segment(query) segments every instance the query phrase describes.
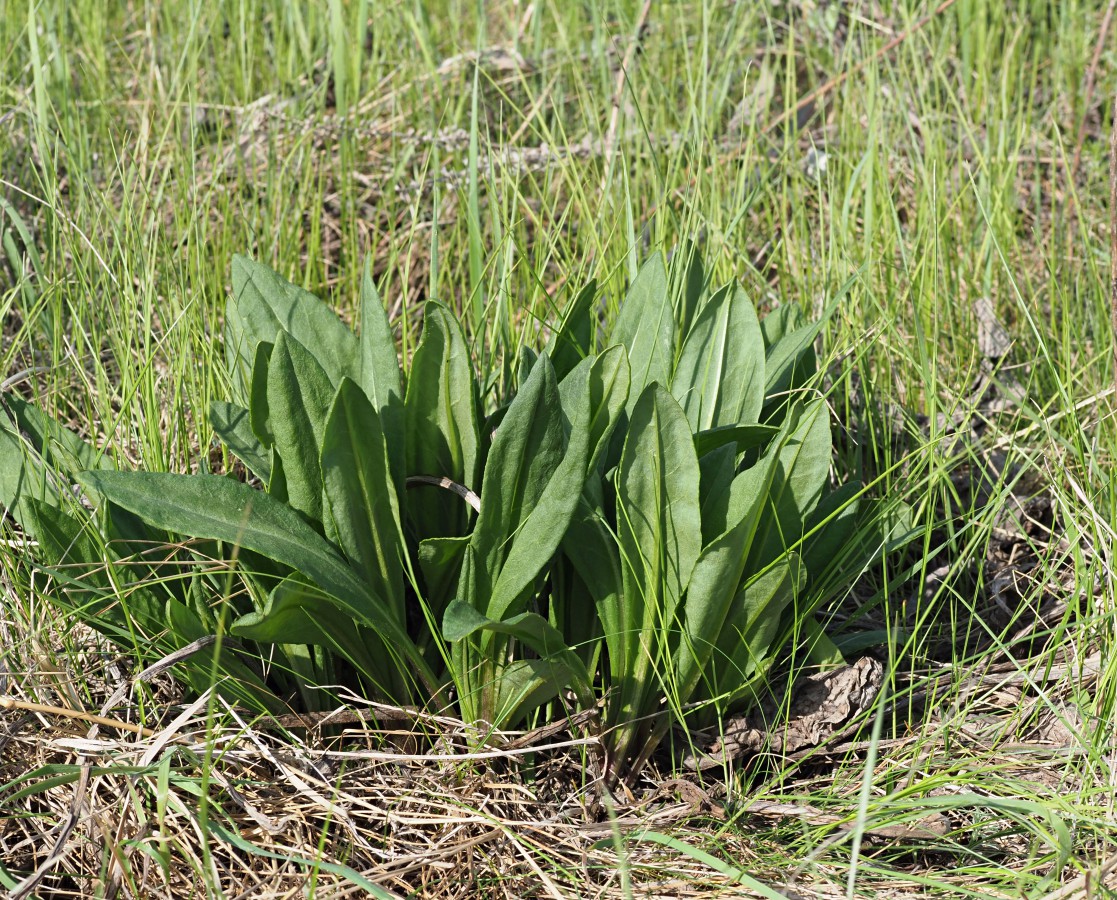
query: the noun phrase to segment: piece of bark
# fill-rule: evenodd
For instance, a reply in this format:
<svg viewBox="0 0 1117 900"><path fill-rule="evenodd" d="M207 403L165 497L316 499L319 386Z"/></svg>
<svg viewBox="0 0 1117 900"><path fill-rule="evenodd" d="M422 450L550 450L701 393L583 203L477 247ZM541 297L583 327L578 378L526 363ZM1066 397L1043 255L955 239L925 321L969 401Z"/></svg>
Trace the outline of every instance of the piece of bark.
<svg viewBox="0 0 1117 900"><path fill-rule="evenodd" d="M853 664L839 669L806 677L795 685L790 709L785 717L774 703L754 713L728 720L722 735L709 746L682 760L686 768L701 770L717 767L744 756L762 751L785 754L823 745L846 728L853 719L871 706L879 691L883 680L883 668L880 662L870 657L864 657ZM775 727L768 726L769 722L782 722Z"/></svg>

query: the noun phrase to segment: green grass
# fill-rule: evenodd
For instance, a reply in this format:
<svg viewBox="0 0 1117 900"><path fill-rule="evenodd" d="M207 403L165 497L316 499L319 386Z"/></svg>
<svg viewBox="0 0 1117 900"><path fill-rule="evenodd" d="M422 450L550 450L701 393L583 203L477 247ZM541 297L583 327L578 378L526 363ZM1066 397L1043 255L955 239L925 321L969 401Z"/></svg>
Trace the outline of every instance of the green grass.
<svg viewBox="0 0 1117 900"><path fill-rule="evenodd" d="M47 365L19 387L127 465L182 472L210 465L209 401L228 397L219 338L232 253L248 252L353 316L363 256L370 254L406 356L414 349L425 298L443 299L464 314L476 360L495 388L515 378L518 347L543 345L547 324L590 276L616 301L645 254L696 237L719 282L738 277L762 308L792 301L815 313L852 278L824 336L835 424L848 431L835 465L909 501L927 527L923 546L870 577L834 613L888 630L892 676L874 752L749 766L728 780L730 819L679 833L735 873L827 886L835 895L1042 896L1103 863L1114 824L1112 758L1117 678L1113 665L1115 524L1112 340L1107 289L1106 145L1116 58L1106 50L1089 107L1082 91L1105 3L960 0L879 59L876 51L932 11L933 3L655 4L621 95L618 137L606 156L617 69L633 37L641 3L511 4L421 3L172 2L119 4L50 1L0 4L0 196L7 205L0 376ZM92 710L106 699L82 632L55 618L13 547L0 549L3 692ZM1009 360L1025 399L961 446L950 435L955 417L968 432L981 363L973 301L988 296L1014 341ZM532 839L506 851L527 868L526 881L491 879L490 896L549 890L580 896L579 869ZM934 848L861 837L866 828L937 813L951 797L950 835ZM212 892L236 893L220 872L231 851L202 826L215 846L190 849L187 828L165 866L192 865ZM627 894L648 893L650 856L602 833ZM852 822L849 832L803 819L749 817L751 799L800 803ZM151 790L176 812L202 753L184 754ZM803 127L766 128L813 89L865 63L819 100ZM1053 534L1012 523L1014 502L1038 492L1051 503ZM986 562L999 556L1031 567L1006 589ZM685 853L670 858L702 890L718 882ZM1042 746L1035 728L1062 719L1069 750ZM334 824L323 820L294 846L335 847ZM0 739L0 785L13 777L16 744ZM1008 663L999 676L975 689L965 674ZM1004 453L981 490L971 489L994 449ZM1074 663L1100 651L1100 672L1083 678ZM1087 135L1074 181L1068 173L1082 122ZM1045 662L1070 664L1052 680L1036 679ZM827 154L820 177L806 165L812 149ZM96 878L87 855L64 871ZM931 703L908 705L918 690L933 691ZM472 63L477 46L503 50ZM1012 548L1004 530L1028 532Z"/></svg>

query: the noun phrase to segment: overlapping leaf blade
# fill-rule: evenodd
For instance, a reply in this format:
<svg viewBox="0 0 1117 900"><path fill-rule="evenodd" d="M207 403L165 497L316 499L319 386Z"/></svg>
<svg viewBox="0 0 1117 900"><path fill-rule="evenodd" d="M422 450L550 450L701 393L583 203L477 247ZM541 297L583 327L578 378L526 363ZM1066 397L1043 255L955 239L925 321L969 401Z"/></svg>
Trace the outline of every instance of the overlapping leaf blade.
<svg viewBox="0 0 1117 900"><path fill-rule="evenodd" d="M405 441L405 426L403 410L403 392L395 343L387 313L372 278L371 260L366 260L361 282L359 354L359 384L379 417L390 459L397 491L403 490Z"/></svg>
<svg viewBox="0 0 1117 900"><path fill-rule="evenodd" d="M400 522L400 510L381 421L363 391L348 378L343 378L327 418L321 453L321 470L325 501L325 513L331 524L330 531L358 576L390 605L399 621L405 621L403 562L407 554Z"/></svg>
<svg viewBox="0 0 1117 900"><path fill-rule="evenodd" d="M326 419L334 394L334 388L326 372L305 347L284 332L278 336L268 367L267 396L275 449L283 462L288 502L315 522L323 522L322 504L323 487L320 463L320 455Z"/></svg>
<svg viewBox="0 0 1117 900"><path fill-rule="evenodd" d="M510 550L518 543L535 545L542 536L536 527L524 533L525 522L538 509L552 477L563 461L573 459L566 451L557 384L549 359L544 354L520 389L496 431L486 463L481 494L481 508L471 542L475 556L478 594L487 599L486 608L494 618L500 619L516 597L508 595L508 589L499 597L494 597L494 588ZM542 557L532 545L530 581L546 563L550 554ZM583 445L581 472L576 472L572 488L578 492L585 477L585 449ZM525 585L524 579L517 578L512 590L521 590ZM586 426L583 422L580 440L584 446ZM550 525L561 528L561 521ZM555 498L546 506L553 506Z"/></svg>
<svg viewBox="0 0 1117 900"><path fill-rule="evenodd" d="M568 686L574 688L582 704L591 706L593 701L590 675L581 659L568 647L562 634L543 617L533 612L523 612L504 620L492 620L466 602L456 600L447 608L444 624L444 636L450 642L460 642L480 631L512 637L538 654L540 658L560 666L565 679L554 684L555 692Z"/></svg>
<svg viewBox="0 0 1117 900"><path fill-rule="evenodd" d="M61 470L69 476L88 469L116 469L115 464L110 456L92 446L67 427L49 417L36 405L15 394L9 394L4 396L4 403L11 412L19 429L28 439L47 465Z"/></svg>
<svg viewBox="0 0 1117 900"><path fill-rule="evenodd" d="M562 540L563 551L590 592L602 629L610 660L624 660L626 652L626 640L632 629L632 612L623 601L624 581L615 533L611 530L600 481L590 480L580 498L573 517Z"/></svg>
<svg viewBox="0 0 1117 900"><path fill-rule="evenodd" d="M733 606L763 506L763 495L758 492L747 500L743 513L729 529L705 547L698 559L688 586L684 606L682 639L677 646L675 664L679 689L687 697L696 687L733 611Z"/></svg>
<svg viewBox="0 0 1117 900"><path fill-rule="evenodd" d="M633 593L627 596L635 603L638 598L650 615L660 610L669 616L685 589L701 548L701 525L699 503L700 473L691 431L677 402L659 384L646 387L633 410L617 476L618 530L620 547Z"/></svg>
<svg viewBox="0 0 1117 900"><path fill-rule="evenodd" d="M270 454L253 432L251 425L251 416L249 410L235 404L219 401L215 401L210 404L209 421L214 430L232 453L244 463L251 472L259 477L266 483L271 480L271 463Z"/></svg>
<svg viewBox="0 0 1117 900"><path fill-rule="evenodd" d="M620 344L627 350L630 367L631 388L628 408L630 412L643 389L653 383L668 386L672 370L674 349L675 314L669 294L667 274L661 254L655 253L645 261L629 289L610 333L610 344Z"/></svg>
<svg viewBox="0 0 1117 900"><path fill-rule="evenodd" d="M775 468L766 496L767 510L749 561L750 571L759 571L803 539L808 518L821 499L829 470L832 448L828 410L824 401L820 399L802 406L793 407L792 414L785 423L781 438L774 443L768 454L774 461Z"/></svg>
<svg viewBox="0 0 1117 900"><path fill-rule="evenodd" d="M421 475L448 478L471 489L476 487L480 443L479 418L471 362L461 327L444 306L429 301L422 335L412 363L405 401L406 440L405 470L408 476ZM413 526L419 538L461 535L466 531L467 512L464 504L449 503L447 497L430 488L412 490L407 505Z"/></svg>
<svg viewBox="0 0 1117 900"><path fill-rule="evenodd" d="M621 756L627 755L627 745L654 725L646 717L649 699L657 684L652 672L667 651L665 636L677 630L676 610L701 551L701 523L699 501L700 474L692 433L682 409L664 388L656 384L647 387L633 408L617 475L617 524L623 586L623 606L628 621L620 623L623 631L617 644L623 649L622 655L609 661L620 690L609 720L622 724Z"/></svg>
<svg viewBox="0 0 1117 900"><path fill-rule="evenodd" d="M291 507L268 495L221 476L182 476L164 473L88 472L80 480L116 504L142 517L148 524L180 534L223 541L251 550L303 574L356 620L369 626L416 669L416 674L429 690L437 690L437 681L388 603L373 594L335 549Z"/></svg>
<svg viewBox="0 0 1117 900"><path fill-rule="evenodd" d="M753 575L741 588L732 608L732 614L726 622L712 661L715 675L712 696L725 698L729 702L740 697L749 697L756 680L764 675L774 659L775 642L780 632L784 612L794 601L804 582L805 573L796 554L792 553L766 569Z"/></svg>
<svg viewBox="0 0 1117 900"><path fill-rule="evenodd" d="M597 321L594 306L597 288L596 280L590 280L575 296L566 309L561 322L548 341L547 348L557 377L560 381L584 359L592 354Z"/></svg>
<svg viewBox="0 0 1117 900"><path fill-rule="evenodd" d="M231 346L245 369L250 368L258 342L275 343L282 332L290 335L306 348L336 385L344 375L358 379L359 353L356 337L327 305L313 294L288 281L268 267L238 254L233 260L231 270L235 313L228 317L227 347Z"/></svg>
<svg viewBox="0 0 1117 900"><path fill-rule="evenodd" d="M560 390L556 393L563 399L552 408L557 417L560 406L569 418L569 437L560 459L526 514L507 524L515 526L506 533L511 545L494 585L488 608L489 614L497 618L503 618L556 552L575 512L584 487L597 458L611 437L626 399L628 378L627 362L619 347L594 359L584 361L577 370L586 372L584 385L579 377L572 375L567 393ZM548 389L539 399L548 406L556 401L556 394ZM500 494L495 501L507 503L508 494ZM543 356L536 369L549 365ZM497 450L495 442L490 458Z"/></svg>
<svg viewBox="0 0 1117 900"><path fill-rule="evenodd" d="M0 413L0 505L18 521L27 524L30 520L28 504L32 502L58 506L58 491L50 470L7 421L3 421Z"/></svg>
<svg viewBox="0 0 1117 900"><path fill-rule="evenodd" d="M763 338L753 304L738 285L730 284L717 291L701 309L683 345L672 383L672 392L683 408L694 431L706 431L714 428L738 426L756 422L763 406L765 387L765 355Z"/></svg>
<svg viewBox="0 0 1117 900"><path fill-rule="evenodd" d="M308 644L335 650L356 666L358 670L379 682L391 694L400 677L398 661L392 658L390 650L372 635L360 628L346 611L332 602L330 597L299 573L285 579L270 592L263 607L238 618L230 627L230 634L263 643L286 644Z"/></svg>

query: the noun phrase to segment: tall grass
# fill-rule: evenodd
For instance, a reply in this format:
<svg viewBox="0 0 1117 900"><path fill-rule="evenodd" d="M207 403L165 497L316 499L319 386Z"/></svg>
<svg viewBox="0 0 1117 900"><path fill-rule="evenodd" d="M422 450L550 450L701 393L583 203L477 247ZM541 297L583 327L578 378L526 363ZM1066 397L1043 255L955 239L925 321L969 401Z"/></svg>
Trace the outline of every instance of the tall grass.
<svg viewBox="0 0 1117 900"><path fill-rule="evenodd" d="M954 816L973 830L952 839L967 868L928 881L938 891L1037 895L1096 863L1114 802L1111 756L1117 677L1111 664L1083 688L1073 662L1099 648L1109 660L1114 638L1115 455L1104 198L1112 60L1105 55L1093 104L1084 108L1083 86L1104 3L961 0L916 29L931 4L904 2L727 4L698 1L655 6L620 94L614 86L641 4L287 3L271 0L111 4L33 0L0 6L0 192L9 278L0 281L3 374L40 366L21 387L127 465L186 472L217 464L203 410L228 391L218 339L232 253L249 252L352 315L363 255L370 252L405 355L414 349L423 300L438 297L465 313L474 353L494 387L515 377L518 348L543 345L547 323L590 276L619 298L640 257L688 238L704 243L715 283L739 277L763 308L794 301L816 312L852 277L821 343L831 366L830 406L845 437L835 473L853 472L910 501L928 525L921 550L838 604L835 613L887 631L894 699L878 710L891 741L870 769L859 755L824 763L825 780L797 762L749 770L730 785L733 796L798 797L818 808L850 809L846 796L865 784L858 827L934 807L929 794L1022 798L1035 807L972 803ZM894 878L907 863L900 849L868 855L810 825L769 831L763 849L775 869L794 859L856 895ZM80 647L38 636L68 632L44 607L13 546L0 551L8 584L0 616L13 638L4 667L74 670ZM1023 400L989 422L971 388L983 369L972 302L987 296L1014 339L1009 361ZM1005 697L964 688L961 671L1020 659L1024 711L982 731ZM1006 529L1029 534L1018 546L1038 560L1010 595L995 592L987 560ZM1057 763L1017 750L1038 720L1055 717L1074 739ZM1036 490L1049 498L1056 526L1050 536L1006 515ZM813 88L866 63L804 111L768 128ZM1017 640L1046 597L1063 598L1066 612ZM1074 846L1064 848L1037 810L1047 806L1075 827ZM942 673L930 703L910 703L913 677ZM1071 660L1061 680L1036 681L1037 664ZM1087 134L1076 181L1066 177L1081 122ZM613 102L621 108L615 147L604 151ZM707 835L709 845L745 826L743 818ZM902 31L909 37L882 57L875 52ZM976 421L980 442L956 442Z"/></svg>

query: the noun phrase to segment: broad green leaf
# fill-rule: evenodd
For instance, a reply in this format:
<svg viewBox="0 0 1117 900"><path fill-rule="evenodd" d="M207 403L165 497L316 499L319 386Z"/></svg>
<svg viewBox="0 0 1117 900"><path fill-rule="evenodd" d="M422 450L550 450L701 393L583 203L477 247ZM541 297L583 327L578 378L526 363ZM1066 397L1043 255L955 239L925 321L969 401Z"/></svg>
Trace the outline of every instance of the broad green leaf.
<svg viewBox="0 0 1117 900"><path fill-rule="evenodd" d="M241 403L248 403L250 378L257 341L248 335L243 318L237 310L236 304L230 299L225 308L223 331L223 343L226 366L232 384L234 400Z"/></svg>
<svg viewBox="0 0 1117 900"><path fill-rule="evenodd" d="M152 526L185 535L223 541L252 550L306 575L337 599L350 603L359 611L370 592L349 568L342 557L292 508L247 485L219 475L190 476L155 472L87 472L80 475L80 481L120 507L137 515Z"/></svg>
<svg viewBox="0 0 1117 900"><path fill-rule="evenodd" d="M21 525L27 532L35 534L38 541L41 557L51 566L70 565L78 567L87 566L91 568L101 563L103 556L100 543L95 540L87 522L82 521L69 511L29 499L26 504L26 520ZM104 579L94 576L89 586L104 585Z"/></svg>
<svg viewBox="0 0 1117 900"><path fill-rule="evenodd" d="M334 387L326 373L311 354L294 338L281 333L277 339L268 369L267 396L276 450L282 460L288 500L291 506L304 513L313 521L323 522L322 496L323 488L320 464L320 453L326 418L334 396Z"/></svg>
<svg viewBox="0 0 1117 900"><path fill-rule="evenodd" d="M240 319L231 320L241 333L233 336L238 354L245 364L250 364L259 341L275 343L281 333L287 333L305 347L327 374L335 386L344 375L358 381L360 364L357 338L325 303L313 294L291 283L268 267L238 254L232 259L233 300Z"/></svg>
<svg viewBox="0 0 1117 900"><path fill-rule="evenodd" d="M496 431L486 464L478 521L470 543L471 577L467 596L487 618L500 622L521 611L541 571L550 563L574 510L586 480L591 422L588 384L574 410L569 443L565 440L558 386L548 356L541 356ZM463 707L491 721L501 707L499 681L490 674L504 663L506 642L492 638L508 632L490 627L479 642L458 642L452 648L455 670L473 686Z"/></svg>
<svg viewBox="0 0 1117 900"><path fill-rule="evenodd" d="M755 498L759 497L766 502L770 493L773 478L777 469L778 455L773 451L765 455L752 466L738 473L731 483L725 510L726 529L741 519L751 507Z"/></svg>
<svg viewBox="0 0 1117 900"><path fill-rule="evenodd" d="M253 357L247 392L247 398L251 429L261 445L270 450L273 448L275 439L271 426L271 420L267 394L270 362L274 349L274 344L270 342L260 342L256 347Z"/></svg>
<svg viewBox="0 0 1117 900"><path fill-rule="evenodd" d="M801 327L785 335L768 349L765 366L766 381L765 388L765 397L770 404L777 407L787 402L789 391L803 383L817 368L813 343L823 327L823 319Z"/></svg>
<svg viewBox="0 0 1117 900"><path fill-rule="evenodd" d="M282 459L274 446L269 451L269 457L271 469L271 478L268 483L267 488L269 495L281 502L287 504L287 482Z"/></svg>
<svg viewBox="0 0 1117 900"><path fill-rule="evenodd" d="M721 446L732 445L738 454L763 446L774 438L779 432L778 427L758 424L730 425L699 432L695 436L696 452L700 458Z"/></svg>
<svg viewBox="0 0 1117 900"><path fill-rule="evenodd" d="M327 417L322 446L321 467L326 509L336 541L360 577L394 608L398 620L405 621L402 562L407 554L400 523L400 511L381 422L369 400L355 383L344 377Z"/></svg>
<svg viewBox="0 0 1117 900"><path fill-rule="evenodd" d="M620 421L628 400L630 376L627 354L621 346L614 345L597 356L582 360L559 384L560 400L570 431L588 391L589 409L591 413L589 429L589 444L591 456L587 472L597 468Z"/></svg>
<svg viewBox="0 0 1117 900"><path fill-rule="evenodd" d="M756 678L763 676L771 664L784 610L791 604L802 585L805 576L796 554L791 553L788 557L754 576L739 590L727 619L712 663L717 675L711 693L713 697L738 695L748 698Z"/></svg>
<svg viewBox="0 0 1117 900"><path fill-rule="evenodd" d="M662 386L648 386L634 407L617 477L618 533L626 568L634 578L649 614L670 616L686 586L701 549L701 524L699 504L700 472L690 429L680 406Z"/></svg>
<svg viewBox="0 0 1117 900"><path fill-rule="evenodd" d="M527 518L538 505L551 477L564 459L565 447L557 383L549 361L544 355L521 387L495 434L486 462L481 493L481 508L471 542L480 579L478 587L481 596L488 599L507 554ZM535 559L536 574L550 558ZM490 599L485 608L500 619ZM580 481L572 489L579 490L585 477L583 468ZM552 530L563 527L561 522L550 522Z"/></svg>
<svg viewBox="0 0 1117 900"><path fill-rule="evenodd" d="M17 522L24 526L32 533L28 515L28 503L32 501L58 507L59 497L46 467L31 448L0 415L0 506L7 510Z"/></svg>
<svg viewBox="0 0 1117 900"><path fill-rule="evenodd" d="M631 611L622 603L623 581L617 538L607 525L600 482L590 479L580 499L573 518L562 540L563 551L592 595L611 659L624 660L624 640L630 629Z"/></svg>
<svg viewBox="0 0 1117 900"><path fill-rule="evenodd" d="M81 482L100 492L110 501L142 517L148 524L180 534L223 541L251 550L287 566L305 576L357 620L369 626L414 666L417 675L432 692L438 689L435 678L387 603L373 595L368 585L360 580L333 547L290 507L266 494L222 476L183 476L165 473L88 472L81 475Z"/></svg>
<svg viewBox="0 0 1117 900"><path fill-rule="evenodd" d="M457 643L478 632L496 633L511 637L530 648L542 658L561 664L569 675L569 684L578 694L580 703L590 706L594 703L589 675L582 661L566 644L562 634L543 617L533 612L524 612L505 620L493 620L466 602L455 600L447 608L443 622L443 635L447 641Z"/></svg>
<svg viewBox="0 0 1117 900"><path fill-rule="evenodd" d="M812 615L807 615L802 622L803 632L806 644L807 659L813 667L822 670L830 669L845 665L846 661L841 651L826 633L821 624Z"/></svg>
<svg viewBox="0 0 1117 900"><path fill-rule="evenodd" d="M717 291L702 308L683 345L671 386L673 395L679 400L694 431L753 423L757 421L763 405L765 386L765 357L763 339L753 304L740 287L730 284Z"/></svg>
<svg viewBox="0 0 1117 900"><path fill-rule="evenodd" d="M103 550L88 524L57 508L32 502L28 513L39 543L39 552L47 564L44 569L57 589L51 592L51 600L121 645L132 646L141 641L141 650L158 658L183 647L210 632L193 609L172 598L157 595L150 589L152 566L134 564L131 559L122 559L113 552L119 545L110 544ZM227 677L220 680L219 689L228 699L278 713L282 704L266 689L255 673L236 658L228 648L221 656L218 671ZM179 664L185 682L200 692L213 684L213 648L204 648ZM111 577L105 566L105 561L119 564Z"/></svg>
<svg viewBox="0 0 1117 900"><path fill-rule="evenodd" d="M486 490L497 483L500 492L482 496L482 511L474 538L481 534L485 523L500 519L486 518L486 497L496 498L504 517L501 532L494 530L488 541L508 546L488 601L487 612L495 618L503 618L531 585L558 548L575 511L597 452L607 443L622 408L628 383L623 350L619 347L578 364L563 384L558 396L569 421L569 441L563 449L562 428L549 361L543 356L498 430L486 471L498 472L503 460L519 461L520 466L548 456L537 447L513 441L514 428L526 436L525 424L543 415L547 431L538 433L560 455L545 468L521 468L520 477L526 483L537 480L528 502L508 502L523 491L511 481L494 481L486 474ZM474 540L480 554L485 544ZM518 517L508 516L518 507Z"/></svg>
<svg viewBox="0 0 1117 900"><path fill-rule="evenodd" d="M459 324L444 306L432 301L427 303L423 332L412 363L405 403L406 429L405 474L445 477L476 490L480 438L478 428L479 419L469 352ZM466 530L467 508L439 491L427 488L409 491L407 506L419 539L463 534Z"/></svg>
<svg viewBox="0 0 1117 900"><path fill-rule="evenodd" d="M784 336L806 324L805 318L799 305L793 302L782 304L769 312L760 322L761 329L765 343L766 351L781 340Z"/></svg>
<svg viewBox="0 0 1117 900"><path fill-rule="evenodd" d="M51 595L53 601L110 636L129 635L129 618L137 624L142 635L157 635L165 629L164 601L156 598L147 590L129 591L127 608L121 603L119 594L113 589L103 562L109 550L102 551L102 543L96 539L90 527L69 512L50 505L28 501L25 507L25 522L20 522L26 533L35 535L46 573L50 575L56 588Z"/></svg>
<svg viewBox="0 0 1117 900"><path fill-rule="evenodd" d="M827 305L818 320L812 323L802 324L803 317L796 306L791 305L785 313L780 309L768 315L761 326L767 346L765 404L762 418L766 421L778 414L780 409L788 400L787 393L795 391L810 380L817 372L817 361L813 343L841 302L862 275L858 272L848 278Z"/></svg>
<svg viewBox="0 0 1117 900"><path fill-rule="evenodd" d="M773 445L766 455L775 467L767 495L767 508L762 526L753 549L750 570L757 571L801 541L805 535L808 518L820 501L829 471L832 448L832 440L826 403L820 399L800 407L793 407L780 438Z"/></svg>
<svg viewBox="0 0 1117 900"><path fill-rule="evenodd" d="M628 408L630 412L640 394L649 384L657 383L665 387L670 383L674 349L674 313L668 291L667 274L661 254L655 252L641 267L622 304L610 335L610 344L621 344L628 352L631 385Z"/></svg>
<svg viewBox="0 0 1117 900"><path fill-rule="evenodd" d="M696 316L706 300L706 277L700 252L694 241L687 239L680 242L671 260L670 275L672 288L676 309L676 332L682 339L689 333Z"/></svg>
<svg viewBox="0 0 1117 900"><path fill-rule="evenodd" d="M494 677L496 692L493 720L497 728L516 728L529 713L552 700L571 687L575 679L567 665L555 658L524 658L516 659L498 669ZM580 698L579 705L583 708L588 708Z"/></svg>
<svg viewBox="0 0 1117 900"><path fill-rule="evenodd" d="M809 574L820 573L839 556L852 537L857 527L859 499L864 490L859 483L851 482L826 493L806 522L806 530L809 535L800 554Z"/></svg>
<svg viewBox="0 0 1117 900"><path fill-rule="evenodd" d="M700 502L703 538L703 547L726 531L729 527L728 517L732 484L736 476L735 449L732 445L724 445L704 455L700 455L699 463L700 471Z"/></svg>
<svg viewBox="0 0 1117 900"><path fill-rule="evenodd" d="M655 663L667 652L672 633L677 631L677 608L701 550L702 532L699 503L700 472L690 427L680 406L662 385L648 385L633 409L617 475L617 524L622 570L623 595L620 645L624 653L617 658L610 654L610 666L618 689L609 711L608 722L622 726L617 749L623 759L639 737L657 727L652 718L658 709ZM603 623L608 641L610 624Z"/></svg>
<svg viewBox="0 0 1117 900"><path fill-rule="evenodd" d="M307 644L331 648L338 651L360 670L382 682L391 676L395 661L389 658L389 651L374 637L372 648L361 639L371 637L361 630L345 611L331 602L330 597L298 575L286 578L270 592L263 607L240 617L231 624L229 631L233 636L270 644Z"/></svg>
<svg viewBox="0 0 1117 900"><path fill-rule="evenodd" d="M184 583L180 570L174 566L159 566L148 552L154 542L133 543L111 537L115 527L102 525L100 533L83 508L72 506L66 509L28 500L25 530L36 535L40 557L49 566L55 583L63 587L54 597L84 618L101 619L119 628L125 628L127 618L139 623L145 635L159 635L166 627L165 605L169 596L172 602L181 605ZM105 562L117 562L128 560L111 579L105 568ZM119 599L123 593L127 595L126 609ZM187 641L194 639L199 633L192 633Z"/></svg>
<svg viewBox="0 0 1117 900"><path fill-rule="evenodd" d="M434 615L441 619L442 612L453 598L459 580L465 551L470 541L470 536L465 535L453 537L429 538L419 544L418 559L425 586L425 598Z"/></svg>
<svg viewBox="0 0 1117 900"><path fill-rule="evenodd" d="M25 400L17 394L10 393L4 396L4 403L11 412L19 428L28 438L48 466L63 470L71 477L76 476L77 472L92 469L116 469L111 457L93 447L68 428L48 416L34 404Z"/></svg>
<svg viewBox="0 0 1117 900"><path fill-rule="evenodd" d="M728 530L704 548L696 563L685 597L682 620L682 638L675 653L676 683L682 697L687 697L694 690L720 638L738 591L749 549L756 531L758 517L763 507L761 496L755 496L745 515Z"/></svg>
<svg viewBox="0 0 1117 900"><path fill-rule="evenodd" d="M897 498L871 499L849 504L848 497L859 493L860 485L852 484L840 488L824 500L812 515L809 525L818 529L804 544L802 554L806 570L811 580L811 595L817 608L845 590L874 561L903 547L922 531L912 528L911 509ZM838 507L844 495L846 506Z"/></svg>
<svg viewBox="0 0 1117 900"><path fill-rule="evenodd" d="M201 648L176 665L176 677L185 683L190 690L199 695L214 686L219 695L234 704L276 715L288 712L290 707L287 701L276 696L262 680L259 674L239 659L233 648L227 645L210 644ZM159 630L148 633L159 637L158 643L150 644L146 648L154 659L162 658L206 635L204 628L192 633L185 626L185 620L193 614L184 605L167 601Z"/></svg>
<svg viewBox="0 0 1117 900"><path fill-rule="evenodd" d="M361 284L361 321L359 343L359 383L379 417L387 445L397 492L403 489L405 442L405 425L403 415L403 392L395 342L387 314L372 278L371 258L366 258Z"/></svg>
<svg viewBox="0 0 1117 900"><path fill-rule="evenodd" d="M540 358L533 348L525 345L520 347L516 360L516 378L515 382L521 389L530 376L539 358Z"/></svg>
<svg viewBox="0 0 1117 900"><path fill-rule="evenodd" d="M594 594L585 583L569 558L562 554L553 561L548 573L549 601L547 612L549 621L564 635L568 643L585 663L588 671L596 671L599 657L602 650L602 633L600 620L594 609Z"/></svg>
<svg viewBox="0 0 1117 900"><path fill-rule="evenodd" d="M560 324L552 333L546 348L558 379L562 380L584 359L591 355L597 326L595 307L597 285L595 280L590 280L575 296L567 306Z"/></svg>
<svg viewBox="0 0 1117 900"><path fill-rule="evenodd" d="M555 552L584 484L589 452L589 415L587 409L572 430L569 449L564 438L559 392L551 362L544 354L519 392L498 428L485 467L480 513L470 545L475 551L478 596L486 600L484 610L495 619L501 619L547 563ZM581 404L588 409L588 398Z"/></svg>
<svg viewBox="0 0 1117 900"><path fill-rule="evenodd" d="M270 452L258 440L251 427L249 410L231 403L215 401L210 404L209 415L210 424L229 450L246 465L248 469L266 483L270 482L271 472Z"/></svg>
<svg viewBox="0 0 1117 900"><path fill-rule="evenodd" d="M627 366L623 350L617 347L598 356L589 368L586 387L580 402L573 397L563 407L569 417L570 433L564 456L539 497L515 532L512 544L495 584L488 610L495 617L504 617L555 554L574 517L586 483L594 469L597 458L607 445L622 412L627 392Z"/></svg>

